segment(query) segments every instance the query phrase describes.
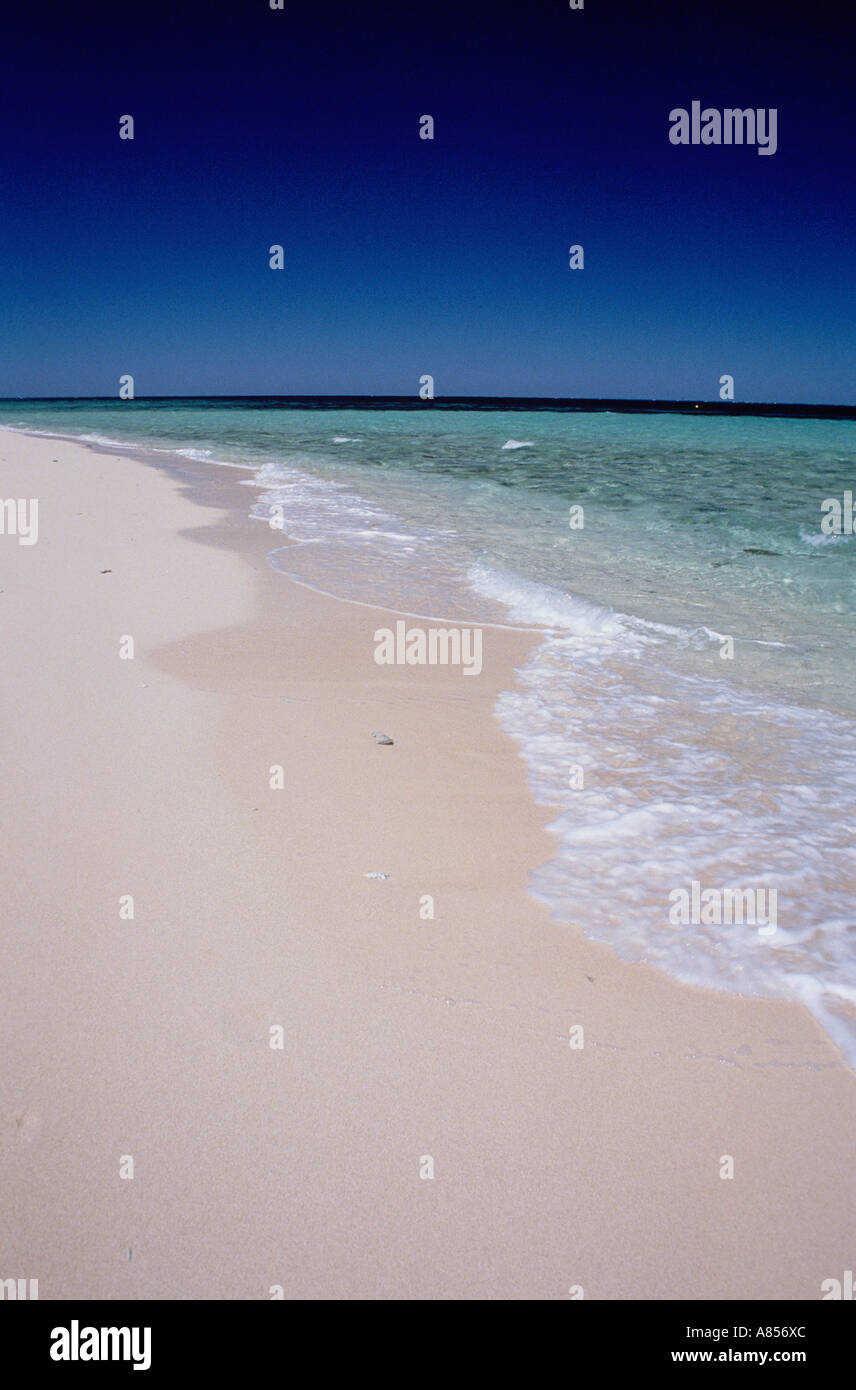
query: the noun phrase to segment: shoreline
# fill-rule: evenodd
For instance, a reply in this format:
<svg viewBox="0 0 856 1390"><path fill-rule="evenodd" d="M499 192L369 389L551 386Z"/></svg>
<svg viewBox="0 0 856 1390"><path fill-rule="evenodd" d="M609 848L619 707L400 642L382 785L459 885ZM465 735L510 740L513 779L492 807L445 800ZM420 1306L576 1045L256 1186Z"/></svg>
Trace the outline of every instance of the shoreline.
<svg viewBox="0 0 856 1390"><path fill-rule="evenodd" d="M12 867L9 967L0 1169L16 1220L5 1262L41 1281L41 1297L266 1297L273 1283L295 1298L563 1298L576 1283L593 1298L812 1298L851 1258L854 1205L846 1178L856 1126L854 1075L804 1006L688 986L555 923L526 890L528 872L549 856L551 808L537 806L492 706L534 643L511 628L491 633L477 682L445 668L377 667L370 635L396 611L355 607L289 581L267 563L268 529L248 517L247 490L223 467L173 456L142 461L131 451L0 430L5 494L43 498L39 544L25 549L0 537L0 563L15 675L4 696L7 867ZM139 1176L118 1178L120 1154L139 1153ZM119 921L118 896L135 892L135 921ZM116 659L120 635L135 634L134 662ZM735 1180L719 1178L721 1155L735 1156ZM271 765L284 768L283 790L266 785ZM418 916L423 895L435 898L434 919ZM586 1044L571 1049L568 1030L581 1024ZM284 1027L283 1049L267 1045L272 1026ZM395 738L391 750L373 743L373 728ZM423 1157L433 1157L434 1180L419 1178Z"/></svg>

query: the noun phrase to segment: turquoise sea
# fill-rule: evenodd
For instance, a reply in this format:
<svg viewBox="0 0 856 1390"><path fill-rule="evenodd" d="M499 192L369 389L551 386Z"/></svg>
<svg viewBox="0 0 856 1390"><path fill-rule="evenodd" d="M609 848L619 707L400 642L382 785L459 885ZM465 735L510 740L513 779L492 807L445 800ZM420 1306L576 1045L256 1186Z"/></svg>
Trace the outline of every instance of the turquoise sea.
<svg viewBox="0 0 856 1390"><path fill-rule="evenodd" d="M350 601L376 603L434 620L516 624L541 633L515 688L499 697L496 715L519 746L535 798L555 810L553 855L533 872L531 888L559 922L574 922L630 960L645 960L690 983L804 1001L856 1066L856 538L847 531L846 494L856 492L856 422L831 420L546 410L336 409L197 399L185 402L1 402L0 425L179 453L246 470L248 509L265 525L278 505L285 534L308 544L284 548L271 530L271 564L300 580ZM670 895L695 881L704 889L777 891L776 931L763 934L748 922L671 922ZM821 528L829 498L843 504L842 534Z"/></svg>

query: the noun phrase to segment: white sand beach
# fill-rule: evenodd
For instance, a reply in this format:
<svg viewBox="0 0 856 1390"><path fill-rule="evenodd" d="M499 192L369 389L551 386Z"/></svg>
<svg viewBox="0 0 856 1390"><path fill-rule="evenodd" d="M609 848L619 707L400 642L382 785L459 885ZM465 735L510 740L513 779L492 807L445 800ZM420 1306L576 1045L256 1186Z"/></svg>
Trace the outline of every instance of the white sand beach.
<svg viewBox="0 0 856 1390"><path fill-rule="evenodd" d="M550 856L549 809L535 806L520 755L492 713L534 639L486 629L481 675L468 680L454 667L377 666L372 635L398 615L337 601L294 584L266 563L271 531L247 515L252 495L237 473L187 461L182 474L79 444L0 430L2 496L40 499L37 544L0 534L3 921L0 1098L1 1277L38 1278L40 1298L149 1298L304 1299L563 1299L582 1289L585 1299L819 1298L821 1282L851 1266L856 1077L804 1007L684 986L585 938L586 902L579 902L579 929L558 926L527 892L528 873Z"/></svg>

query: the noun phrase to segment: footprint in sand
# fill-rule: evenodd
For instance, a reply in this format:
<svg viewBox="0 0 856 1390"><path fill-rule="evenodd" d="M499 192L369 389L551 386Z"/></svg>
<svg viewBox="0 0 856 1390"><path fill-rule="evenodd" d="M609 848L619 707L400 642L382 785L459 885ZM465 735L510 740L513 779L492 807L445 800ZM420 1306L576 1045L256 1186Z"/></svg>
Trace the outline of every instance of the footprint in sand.
<svg viewBox="0 0 856 1390"><path fill-rule="evenodd" d="M40 1133L42 1126L42 1116L33 1109L14 1115L15 1135L16 1140L19 1145L29 1145L33 1143Z"/></svg>

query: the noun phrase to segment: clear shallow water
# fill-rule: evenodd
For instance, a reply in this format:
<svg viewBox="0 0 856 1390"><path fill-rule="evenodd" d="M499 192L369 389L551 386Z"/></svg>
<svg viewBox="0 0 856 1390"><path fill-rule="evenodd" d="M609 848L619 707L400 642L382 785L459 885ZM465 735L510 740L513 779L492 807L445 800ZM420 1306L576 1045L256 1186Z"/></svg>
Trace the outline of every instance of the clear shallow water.
<svg viewBox="0 0 856 1390"><path fill-rule="evenodd" d="M690 982L804 1001L856 1065L856 744L856 554L853 537L821 534L822 501L856 487L856 447L852 422L508 411L439 412L296 410L135 402L131 405L0 404L0 423L185 451L192 456L251 467L248 507L264 522L281 506L284 533L308 544L280 548L272 530L272 563L303 582L355 601L381 603L429 618L510 623L545 629L514 690L503 694L496 713L519 742L536 799L555 808L556 855L533 873L532 889L561 921L573 921L629 959L649 961ZM669 894L696 880L706 889L776 888L777 931L764 936L752 924L671 924ZM568 527L572 505L584 508L583 530ZM733 658L723 660L724 638L733 639Z"/></svg>

